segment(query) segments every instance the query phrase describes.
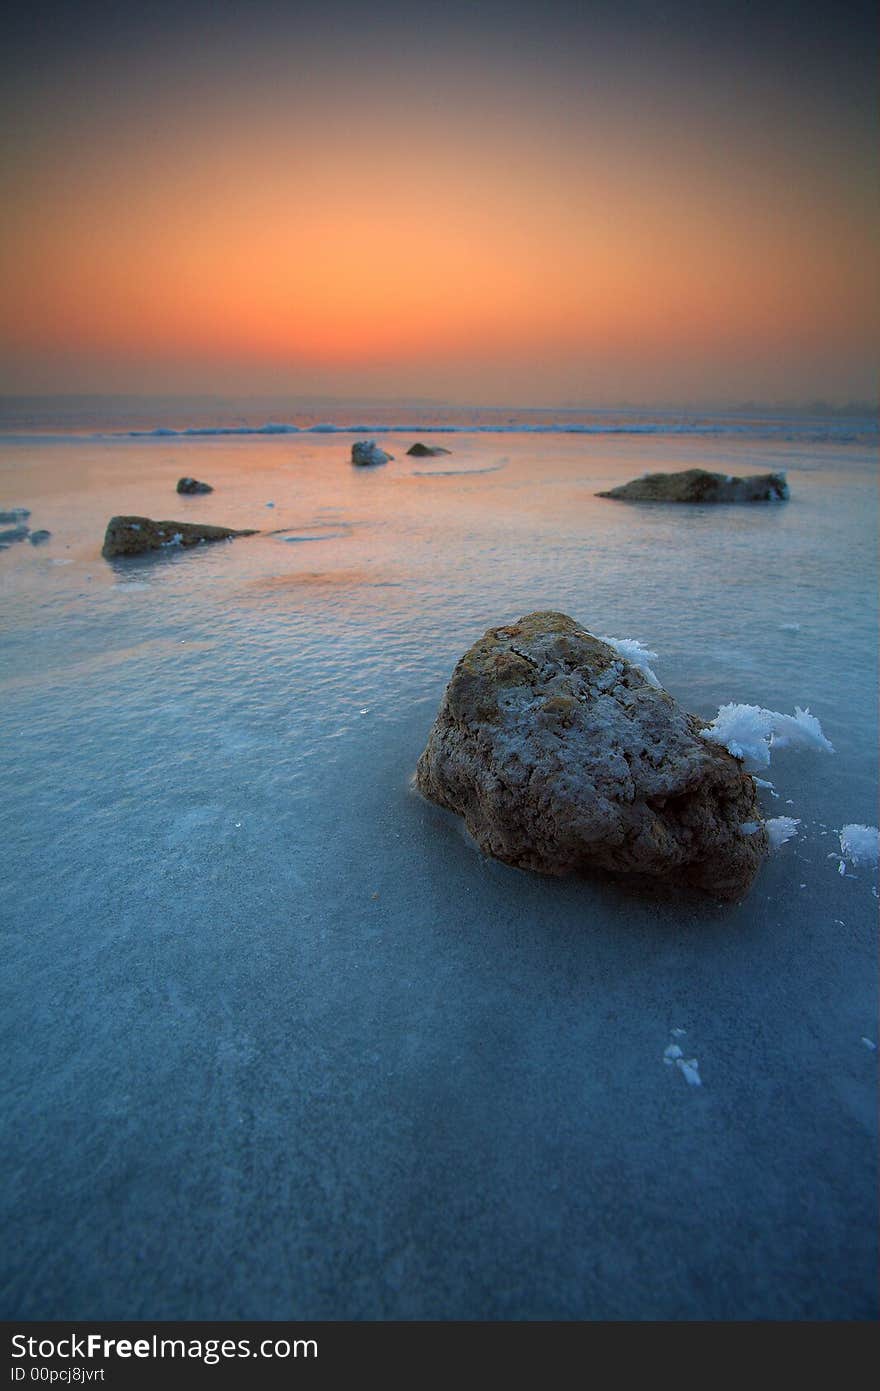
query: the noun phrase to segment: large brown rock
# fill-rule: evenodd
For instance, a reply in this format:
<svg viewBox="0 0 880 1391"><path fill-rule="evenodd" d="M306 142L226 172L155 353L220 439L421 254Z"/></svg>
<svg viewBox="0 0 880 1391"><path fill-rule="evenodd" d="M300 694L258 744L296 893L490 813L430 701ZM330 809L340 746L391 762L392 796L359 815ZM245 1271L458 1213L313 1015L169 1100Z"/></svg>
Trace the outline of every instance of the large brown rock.
<svg viewBox="0 0 880 1391"><path fill-rule="evenodd" d="M134 555L174 545L189 547L205 542L219 541L235 537L257 534L254 530L236 530L220 526L174 521L155 521L148 518L135 516L115 516L108 522L101 554L106 558Z"/></svg>
<svg viewBox="0 0 880 1391"><path fill-rule="evenodd" d="M544 611L488 631L457 663L417 769L416 785L424 796L462 815L480 849L514 866L556 875L593 869L633 875L667 876L728 900L745 895L768 849L753 779L727 750L698 737L705 721L689 714L670 694L649 684L642 671L564 614Z"/></svg>
<svg viewBox="0 0 880 1391"><path fill-rule="evenodd" d="M785 473L738 477L708 472L698 468L670 474L649 474L607 491L601 492L596 496L629 501L695 503L733 503L788 500L789 494Z"/></svg>

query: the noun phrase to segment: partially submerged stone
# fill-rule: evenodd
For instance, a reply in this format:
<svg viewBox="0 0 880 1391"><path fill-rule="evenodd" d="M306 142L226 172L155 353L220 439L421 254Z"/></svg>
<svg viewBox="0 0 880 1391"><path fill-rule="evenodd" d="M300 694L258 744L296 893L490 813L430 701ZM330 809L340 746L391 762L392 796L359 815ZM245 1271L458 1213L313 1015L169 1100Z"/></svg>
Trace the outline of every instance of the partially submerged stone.
<svg viewBox="0 0 880 1391"><path fill-rule="evenodd" d="M643 502L710 503L735 503L788 500L789 492L785 474L778 473L741 477L713 473L700 469L692 469L680 472L649 474L612 489L598 493L598 497Z"/></svg>
<svg viewBox="0 0 880 1391"><path fill-rule="evenodd" d="M175 521L155 521L148 518L135 516L116 516L111 519L107 527L102 552L105 558L134 555L175 545L189 547L205 542L219 541L241 536L257 534L253 529L237 530L221 526Z"/></svg>
<svg viewBox="0 0 880 1391"><path fill-rule="evenodd" d="M352 444L351 457L352 463L359 466L372 466L386 463L393 457L378 446L375 441L359 441Z"/></svg>
<svg viewBox="0 0 880 1391"><path fill-rule="evenodd" d="M187 495L208 494L213 492L213 487L205 482L202 482L190 477L184 477L178 480L176 489L177 493Z"/></svg>
<svg viewBox="0 0 880 1391"><path fill-rule="evenodd" d="M28 539L30 543L35 546L42 544L51 539L51 531L44 529L39 529L30 533Z"/></svg>
<svg viewBox="0 0 880 1391"><path fill-rule="evenodd" d="M421 442L416 442L407 451L407 455L417 457L436 457L451 454L450 450L440 446L428 446Z"/></svg>
<svg viewBox="0 0 880 1391"><path fill-rule="evenodd" d="M19 507L6 510L0 510L0 524L19 523L23 521L31 515L30 509Z"/></svg>
<svg viewBox="0 0 880 1391"><path fill-rule="evenodd" d="M0 531L0 543L5 547L12 543L24 540L29 535L29 527L23 523L19 525Z"/></svg>
<svg viewBox="0 0 880 1391"><path fill-rule="evenodd" d="M543 611L489 631L458 661L416 771L416 786L424 796L464 817L468 830L484 852L514 866L555 875L598 869L618 874L658 876L693 885L725 900L745 895L768 849L754 781L728 751L699 737L704 720L691 715L666 691L650 685L642 671L564 614Z"/></svg>

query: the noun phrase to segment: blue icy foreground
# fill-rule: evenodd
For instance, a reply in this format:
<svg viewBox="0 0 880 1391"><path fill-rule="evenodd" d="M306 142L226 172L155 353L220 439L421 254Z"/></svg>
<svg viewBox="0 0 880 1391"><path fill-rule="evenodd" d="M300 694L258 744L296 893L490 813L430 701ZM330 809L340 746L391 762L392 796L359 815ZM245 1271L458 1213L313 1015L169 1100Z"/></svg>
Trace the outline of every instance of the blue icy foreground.
<svg viewBox="0 0 880 1391"><path fill-rule="evenodd" d="M0 450L3 506L28 507L53 541L2 551L3 1009L3 1313L9 1318L869 1319L877 1316L876 870L851 830L876 823L876 462L874 448L839 438L467 433L455 438L456 474L419 475L405 456L371 472L350 466L350 439L326 433L6 443ZM562 609L598 634L632 635L655 678L708 729L726 704L817 720L834 756L757 733L760 819L792 823L742 903L630 888L598 878L547 879L481 857L454 818L416 797L409 783L457 658L490 626L542 608ZM692 466L733 474L785 469L793 495L785 507L618 507L593 495L637 475ZM179 477L210 478L215 494L183 503L203 523L279 531L230 543L102 560L99 552L109 516L165 517Z"/></svg>

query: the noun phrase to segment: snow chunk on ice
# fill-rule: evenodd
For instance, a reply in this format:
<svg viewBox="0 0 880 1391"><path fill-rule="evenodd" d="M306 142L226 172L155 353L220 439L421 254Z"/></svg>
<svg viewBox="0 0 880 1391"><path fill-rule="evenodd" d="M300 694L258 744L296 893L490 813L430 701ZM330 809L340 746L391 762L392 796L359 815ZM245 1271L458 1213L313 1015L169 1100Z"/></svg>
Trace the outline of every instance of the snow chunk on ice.
<svg viewBox="0 0 880 1391"><path fill-rule="evenodd" d="M710 725L700 731L701 737L727 748L733 756L743 761L750 770L769 766L772 748L796 747L833 753L833 747L824 735L819 720L808 711L796 706L794 716L752 705L730 703L720 707L717 715Z"/></svg>
<svg viewBox="0 0 880 1391"><path fill-rule="evenodd" d="M878 843L880 843L880 832L877 827L858 824L849 824L840 829L839 836L841 850L845 858L853 865L866 864L876 864L878 860Z"/></svg>
<svg viewBox="0 0 880 1391"><path fill-rule="evenodd" d="M617 653L642 672L648 682L652 687L660 689L660 683L651 667L650 663L657 660L658 653L647 648L638 640L631 638L623 638L619 639L597 635L599 641L603 642L614 649Z"/></svg>
<svg viewBox="0 0 880 1391"><path fill-rule="evenodd" d="M797 827L800 823L799 819L786 816L768 819L764 824L772 851L778 849L781 845L797 835Z"/></svg>

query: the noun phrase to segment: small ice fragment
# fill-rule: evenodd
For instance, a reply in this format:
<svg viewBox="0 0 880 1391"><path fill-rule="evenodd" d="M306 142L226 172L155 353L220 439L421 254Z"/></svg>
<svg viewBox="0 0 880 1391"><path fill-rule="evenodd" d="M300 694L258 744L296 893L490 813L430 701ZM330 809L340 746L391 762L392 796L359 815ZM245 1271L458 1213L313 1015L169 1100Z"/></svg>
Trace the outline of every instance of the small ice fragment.
<svg viewBox="0 0 880 1391"><path fill-rule="evenodd" d="M871 1051L876 1051L876 1043L870 1039L863 1035L861 1040L866 1047Z"/></svg>
<svg viewBox="0 0 880 1391"><path fill-rule="evenodd" d="M664 1051L664 1060L670 1063L683 1057L682 1049L676 1044L670 1044Z"/></svg>
<svg viewBox="0 0 880 1391"><path fill-rule="evenodd" d="M681 1028L675 1028L670 1031L674 1037L683 1037L686 1035L686 1031Z"/></svg>
<svg viewBox="0 0 880 1391"><path fill-rule="evenodd" d="M858 824L847 824L838 832L842 853L855 867L861 864L876 864L878 860L878 844L880 844L880 834L877 827Z"/></svg>
<svg viewBox="0 0 880 1391"><path fill-rule="evenodd" d="M785 623L780 625L780 631L787 632L796 632L800 631L800 624L796 623Z"/></svg>
<svg viewBox="0 0 880 1391"><path fill-rule="evenodd" d="M359 715L363 716L370 712L368 707L363 708L359 709Z"/></svg>
<svg viewBox="0 0 880 1391"><path fill-rule="evenodd" d="M768 780L756 777L753 778L754 782L756 786L770 790L773 790L774 784Z"/></svg>
<svg viewBox="0 0 880 1391"><path fill-rule="evenodd" d="M801 883L799 886L800 889L804 889L807 887L806 883Z"/></svg>
<svg viewBox="0 0 880 1391"><path fill-rule="evenodd" d="M745 822L740 824L740 828L739 828L743 835L748 836L755 834L760 828L760 823L756 822Z"/></svg>
<svg viewBox="0 0 880 1391"><path fill-rule="evenodd" d="M838 872L841 877L845 876L846 872L845 861L841 859L838 865Z"/></svg>
<svg viewBox="0 0 880 1391"><path fill-rule="evenodd" d="M786 816L781 816L776 818L771 818L764 823L771 849L775 850L792 838L797 835L797 827L800 823L799 819Z"/></svg>
<svg viewBox="0 0 880 1391"><path fill-rule="evenodd" d="M677 1060L677 1065L690 1086L701 1086L701 1080L698 1069L698 1061L695 1059L684 1060L683 1058Z"/></svg>
<svg viewBox="0 0 880 1391"><path fill-rule="evenodd" d="M835 919L833 921L835 925L845 926L846 925L844 921Z"/></svg>

